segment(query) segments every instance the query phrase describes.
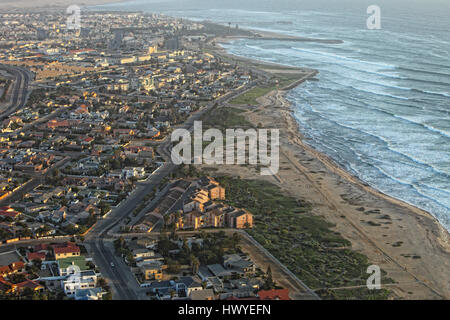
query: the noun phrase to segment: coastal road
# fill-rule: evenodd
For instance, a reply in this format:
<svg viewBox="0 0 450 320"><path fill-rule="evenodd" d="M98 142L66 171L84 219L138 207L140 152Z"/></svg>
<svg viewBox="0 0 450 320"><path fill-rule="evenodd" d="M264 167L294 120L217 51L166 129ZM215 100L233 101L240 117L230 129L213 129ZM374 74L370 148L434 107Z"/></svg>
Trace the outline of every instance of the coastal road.
<svg viewBox="0 0 450 320"><path fill-rule="evenodd" d="M132 192L126 200L110 213L106 219L98 221L96 225L92 228L85 238L85 242L102 274L108 279L114 288L114 298L122 300L135 300L142 299L141 291L135 279L130 280L129 276L131 273L128 266L125 265L122 260L115 256L113 247L106 244L108 235L108 232L120 224L122 220L130 216L134 210L144 199L146 195L159 186L163 180L178 167L172 163L170 156L172 143L168 135L157 148L158 152L166 161L161 167L144 182L138 184L137 188ZM254 86L256 82L252 82L247 85L233 91L210 103L202 109L191 115L188 120L175 128L183 128L193 132L193 127L194 121L200 120L202 116L216 105L222 104ZM112 261L114 267L110 266Z"/></svg>
<svg viewBox="0 0 450 320"><path fill-rule="evenodd" d="M30 82L31 76L29 71L21 67L12 66L0 64L0 69L6 71L11 74L15 77L13 90L11 100L10 106L4 111L0 115L0 120L4 120L19 109L23 108L25 106L28 96L28 87Z"/></svg>

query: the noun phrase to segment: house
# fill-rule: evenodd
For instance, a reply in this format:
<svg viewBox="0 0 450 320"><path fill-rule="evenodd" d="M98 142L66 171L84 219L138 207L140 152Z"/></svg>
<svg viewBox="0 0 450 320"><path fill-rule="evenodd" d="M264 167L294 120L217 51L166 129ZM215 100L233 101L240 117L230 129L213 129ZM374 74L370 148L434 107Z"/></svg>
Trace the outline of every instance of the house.
<svg viewBox="0 0 450 320"><path fill-rule="evenodd" d="M196 291L203 290L203 288L199 278L197 277L179 277L181 278L177 281L176 286L177 292L184 290L185 292L184 296L189 297L192 293Z"/></svg>
<svg viewBox="0 0 450 320"><path fill-rule="evenodd" d="M152 215L147 215L149 216L145 216L142 221L134 226L133 225L133 230L137 232L147 232L147 233L151 232L158 222L160 220L156 218L156 217Z"/></svg>
<svg viewBox="0 0 450 320"><path fill-rule="evenodd" d="M66 219L67 215L65 206L61 208L52 212L51 215L51 220L55 223L59 223Z"/></svg>
<svg viewBox="0 0 450 320"><path fill-rule="evenodd" d="M240 255L236 254L233 254L229 255L225 255L223 256L224 262L224 267L228 269L231 269L236 270L245 275L250 275L255 273L256 269L256 267L254 263L246 258L244 258Z"/></svg>
<svg viewBox="0 0 450 320"><path fill-rule="evenodd" d="M123 169L121 175L122 179L139 178L141 178L145 176L145 168L141 167L127 167Z"/></svg>
<svg viewBox="0 0 450 320"><path fill-rule="evenodd" d="M221 200L225 200L225 189L219 185L214 184L210 184L205 188L211 200L215 200L217 199Z"/></svg>
<svg viewBox="0 0 450 320"><path fill-rule="evenodd" d="M209 198L212 200L220 199L221 200L225 200L225 188L221 187L219 183L217 181L210 177L206 176L201 178L197 181L197 185L208 193Z"/></svg>
<svg viewBox="0 0 450 320"><path fill-rule="evenodd" d="M6 206L2 207L0 207L0 216L13 218L14 219L18 217L21 213L16 211L10 207Z"/></svg>
<svg viewBox="0 0 450 320"><path fill-rule="evenodd" d="M80 255L81 256L75 256L67 258L65 258L57 260L60 276L68 276L72 274L77 274L77 272L86 271L84 270L89 270L86 259L84 256Z"/></svg>
<svg viewBox="0 0 450 320"><path fill-rule="evenodd" d="M101 300L104 293L101 288L90 288L88 289L76 289L75 292L74 296L75 300Z"/></svg>
<svg viewBox="0 0 450 320"><path fill-rule="evenodd" d="M215 277L222 279L228 278L233 275L233 272L229 270L226 270L222 265L218 264L213 264L211 265L207 265L207 268L210 273Z"/></svg>
<svg viewBox="0 0 450 320"><path fill-rule="evenodd" d="M206 223L206 216L202 213L198 211L191 211L185 215L185 224L183 224L187 227L191 227L195 229L197 229L203 227Z"/></svg>
<svg viewBox="0 0 450 320"><path fill-rule="evenodd" d="M48 253L49 252L49 248L48 244L43 243L41 244L37 244L34 248L34 252Z"/></svg>
<svg viewBox="0 0 450 320"><path fill-rule="evenodd" d="M27 257L28 261L32 262L34 260L38 260L45 261L46 259L46 254L42 252L29 252L28 254L27 252Z"/></svg>
<svg viewBox="0 0 450 320"><path fill-rule="evenodd" d="M148 263L141 266L140 269L142 273L144 276L145 280L162 280L163 276L162 268L162 264L160 262L154 261L155 262Z"/></svg>
<svg viewBox="0 0 450 320"><path fill-rule="evenodd" d="M82 289L92 289L96 287L97 281L97 277L96 273L92 270L85 270L83 271L77 271L74 273L69 275L66 279L62 281L62 287L66 295L67 296L72 298L76 295L76 291Z"/></svg>
<svg viewBox="0 0 450 320"><path fill-rule="evenodd" d="M257 295L259 296L260 300L291 300L289 296L289 289L273 289L271 290L264 290L258 291Z"/></svg>
<svg viewBox="0 0 450 320"><path fill-rule="evenodd" d="M196 210L202 212L204 211L205 204L209 202L210 200L209 196L207 191L203 190L198 190L188 201L187 200L183 206L183 212L186 213Z"/></svg>
<svg viewBox="0 0 450 320"><path fill-rule="evenodd" d="M47 122L47 126L49 129L64 128L68 128L70 125L68 120L51 120Z"/></svg>
<svg viewBox="0 0 450 320"><path fill-rule="evenodd" d="M5 293L7 294L15 291L16 289L16 285L11 283L3 278L4 277L0 275L0 293Z"/></svg>
<svg viewBox="0 0 450 320"><path fill-rule="evenodd" d="M36 281L27 279L26 280L20 283L16 284L16 287L18 291L21 291L25 289L26 288L30 289L35 292L42 292L44 289L45 288Z"/></svg>
<svg viewBox="0 0 450 320"><path fill-rule="evenodd" d="M90 145L94 140L95 139L91 137L87 137L83 139L82 138L81 144L84 145Z"/></svg>
<svg viewBox="0 0 450 320"><path fill-rule="evenodd" d="M77 164L79 170L88 170L86 171L92 170L96 170L99 168L100 164L100 159L97 157L89 156L89 157L79 160Z"/></svg>
<svg viewBox="0 0 450 320"><path fill-rule="evenodd" d="M171 297L171 292L176 292L175 287L175 281L173 280L167 280L165 281L155 281L151 282L148 286L145 287L151 291L149 292L155 293L158 297L160 300L168 298L169 300Z"/></svg>
<svg viewBox="0 0 450 320"><path fill-rule="evenodd" d="M132 252L134 260L141 260L145 258L154 256L155 255L154 251L153 251L146 249L133 249Z"/></svg>
<svg viewBox="0 0 450 320"><path fill-rule="evenodd" d="M135 262L137 267L141 267L147 264L152 264L150 263L158 262L162 264L164 260L164 257L161 255L157 253L153 254L155 255L149 257L143 258Z"/></svg>
<svg viewBox="0 0 450 320"><path fill-rule="evenodd" d="M16 261L18 262L14 262L9 265L10 269L11 269L11 273L16 273L23 272L25 268L25 266L24 262L20 261Z"/></svg>
<svg viewBox="0 0 450 320"><path fill-rule="evenodd" d="M244 290L248 290L252 292L255 290L260 290L260 289L263 284L262 280L261 280L257 278L251 278L243 277L241 278L236 279L232 279L226 284L227 289L236 289L241 290L241 292Z"/></svg>
<svg viewBox="0 0 450 320"><path fill-rule="evenodd" d="M113 132L113 136L117 138L127 138L127 139L132 137L135 135L135 131L131 129L114 129Z"/></svg>
<svg viewBox="0 0 450 320"><path fill-rule="evenodd" d="M226 218L225 212L219 208L215 208L217 209L210 210L206 212L206 218L208 227L209 226L218 228L223 227L225 226Z"/></svg>
<svg viewBox="0 0 450 320"><path fill-rule="evenodd" d="M0 266L0 276L2 277L7 276L11 274L16 273L23 272L25 268L25 266L24 262L20 261L16 261L6 265Z"/></svg>
<svg viewBox="0 0 450 320"><path fill-rule="evenodd" d="M10 268L7 264L6 266L0 266L0 277L3 277L9 275L11 273L11 269Z"/></svg>
<svg viewBox="0 0 450 320"><path fill-rule="evenodd" d="M175 297L181 297L179 298L188 297L193 291L203 290L200 282L198 281L199 279L191 277L182 277L177 281L172 280L166 281L155 281L151 283L147 286L151 292L156 293L158 298L161 300L167 300L172 299Z"/></svg>
<svg viewBox="0 0 450 320"><path fill-rule="evenodd" d="M243 229L248 228L252 228L253 226L253 215L247 211L243 209L239 209L232 212L227 215L227 224L230 228Z"/></svg>
<svg viewBox="0 0 450 320"><path fill-rule="evenodd" d="M204 289L200 290L194 291L188 296L192 300L214 300L214 291L211 289Z"/></svg>
<svg viewBox="0 0 450 320"><path fill-rule="evenodd" d="M65 243L67 244L53 246L53 250L55 257L56 260L67 258L69 257L80 256L81 252L79 247L73 243L69 242Z"/></svg>

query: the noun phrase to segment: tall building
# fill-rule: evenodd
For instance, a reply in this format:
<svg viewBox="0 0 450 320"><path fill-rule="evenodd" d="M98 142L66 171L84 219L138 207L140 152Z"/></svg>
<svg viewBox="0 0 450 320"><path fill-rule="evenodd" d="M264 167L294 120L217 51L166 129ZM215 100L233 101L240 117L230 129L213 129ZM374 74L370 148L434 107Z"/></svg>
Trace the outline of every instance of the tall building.
<svg viewBox="0 0 450 320"><path fill-rule="evenodd" d="M165 42L164 46L166 50L172 51L176 51L180 49L180 45L179 38L178 36L174 36L173 38L169 38L165 40Z"/></svg>
<svg viewBox="0 0 450 320"><path fill-rule="evenodd" d="M119 49L122 44L123 39L124 35L124 31L120 29L115 29L117 30L113 30L113 38L110 43L110 48L113 49Z"/></svg>
<svg viewBox="0 0 450 320"><path fill-rule="evenodd" d="M39 28L36 31L37 39L41 41L42 40L43 40L47 39L48 35L48 33L45 29Z"/></svg>

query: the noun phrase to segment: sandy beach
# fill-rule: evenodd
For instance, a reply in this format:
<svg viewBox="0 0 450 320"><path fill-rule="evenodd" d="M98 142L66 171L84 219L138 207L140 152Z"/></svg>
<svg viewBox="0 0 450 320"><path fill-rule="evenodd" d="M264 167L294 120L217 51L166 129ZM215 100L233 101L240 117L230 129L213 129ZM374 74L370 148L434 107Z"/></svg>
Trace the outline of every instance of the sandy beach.
<svg viewBox="0 0 450 320"><path fill-rule="evenodd" d="M324 217L328 221L336 225L335 230L352 242L352 249L366 255L371 263L378 265L387 272L387 277L394 279L396 283L388 287L393 293L395 299L450 299L450 243L448 231L429 213L377 191L339 167L333 160L304 143L298 124L294 118L290 104L285 98L286 90L282 88L271 92L258 99L259 105L250 107L246 105L234 106L247 111L244 114L251 123L261 125L266 128L280 128L280 170L276 176L260 176L256 168L249 166L220 166L216 172L240 177L244 179L264 179L276 184L291 196L312 203L313 214ZM281 66L277 71L274 64L268 64L264 71L292 73L294 70ZM297 82L296 86L317 73L307 68L303 69L304 79ZM221 49L215 52L226 57L234 57ZM233 56L238 60L249 63L249 59Z"/></svg>
<svg viewBox="0 0 450 320"><path fill-rule="evenodd" d="M276 176L261 176L256 168L251 166L209 166L215 168L217 174L226 174L238 176L244 179L263 179L276 184L288 194L298 199L309 202L312 206L312 213L322 217L335 225L335 230L352 243L352 249L366 255L372 263L380 266L396 283L388 287L397 299L450 299L450 235L431 214L406 203L388 196L370 187L335 164L330 158L314 149L305 143L292 113L291 104L285 99L286 90L279 88L258 99L259 104L250 108L246 105L235 106L244 110L247 120L264 128L280 128L280 170ZM68 6L74 2L63 0L38 2L27 0L0 0L0 10L12 11L21 9ZM265 64L258 67L265 72L299 73L299 70L273 64ZM213 49L219 55L237 60L244 64L252 63L263 64L247 59L233 56L220 49ZM80 6L118 2L122 0L84 0L76 4ZM307 68L300 70L304 74L304 80L315 75L315 71ZM217 44L227 39L216 39ZM266 34L267 37L275 37L275 34Z"/></svg>

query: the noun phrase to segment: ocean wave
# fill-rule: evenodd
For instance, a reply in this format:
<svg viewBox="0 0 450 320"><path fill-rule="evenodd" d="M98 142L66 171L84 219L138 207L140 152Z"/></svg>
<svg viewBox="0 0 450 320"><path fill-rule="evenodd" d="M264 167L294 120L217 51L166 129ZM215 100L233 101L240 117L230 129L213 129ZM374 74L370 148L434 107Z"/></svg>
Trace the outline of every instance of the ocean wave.
<svg viewBox="0 0 450 320"><path fill-rule="evenodd" d="M353 174L373 187L378 189L382 192L393 195L400 200L428 211L430 209L422 205L420 200L424 198L436 204L439 208L443 208L450 211L450 207L445 203L423 191L423 186L431 187L423 184L420 185L412 181L404 180L395 175L389 173L385 169L366 159L370 159L370 157L360 155L350 148L345 149L333 147L317 139L310 139L309 144L321 152L323 152L330 155L333 160L344 168L349 172ZM408 193L400 193L398 187L393 186L391 187L387 183L380 184L379 182L383 180L380 175L397 185L399 184L404 186L411 191ZM368 179L367 171L361 171L361 166L369 167L379 173L379 174ZM353 161L350 160L341 156L345 152ZM347 152L351 151L355 156L350 156ZM444 217L448 222L448 218L443 215L441 218ZM442 189L435 189L438 191L442 191ZM414 194L410 194L412 190ZM435 209L442 211L442 209Z"/></svg>
<svg viewBox="0 0 450 320"><path fill-rule="evenodd" d="M415 88L411 88L399 86L385 81L380 80L376 81L372 81L366 78L358 77L353 73L351 74L347 74L335 71L335 72L331 71L330 72L342 77L353 80L357 80L358 82L370 84L387 88L397 89L399 90L410 91L414 89Z"/></svg>
<svg viewBox="0 0 450 320"><path fill-rule="evenodd" d="M342 56L335 54L327 52L321 51L310 50L302 48L292 47L293 49L297 51L301 51L310 53L320 55L331 57L336 59L349 61L359 63L366 65L372 65L385 68L394 69L397 67L395 65L379 62L375 62L363 60Z"/></svg>
<svg viewBox="0 0 450 320"><path fill-rule="evenodd" d="M405 100L409 100L409 98L395 95L384 92L373 90L371 90L367 88L363 88L355 85L345 84L335 80L329 80L331 79L327 80L330 81L343 87L351 88L355 90L371 94L373 95L389 97L394 99Z"/></svg>
<svg viewBox="0 0 450 320"><path fill-rule="evenodd" d="M415 89L413 89L411 90L416 92L428 94L441 96L446 97L450 97L450 94L445 92L437 92L425 90Z"/></svg>
<svg viewBox="0 0 450 320"><path fill-rule="evenodd" d="M365 176L361 171L361 165L370 167L386 178L397 184L400 184L414 191L418 195L432 201L436 204L447 209L450 209L447 204L423 192L419 186L432 188L430 185L420 184L414 181L406 180L402 179L397 176L390 173L384 168L372 162L369 156L358 152L349 145L344 145L346 148L336 148L340 144L335 143L332 145L325 143L317 137L315 138L305 132L305 134L310 140L309 144L318 150L326 153L332 156L333 160L347 170L372 186L380 189L380 185L377 182L382 179L377 175L368 181L367 174ZM397 191L387 187L385 183L381 188L381 191L391 195L394 192L399 199L406 202L417 206L418 204L411 195L404 196L400 196ZM347 154L348 159L340 155ZM390 167L390 162L385 165ZM444 191L441 189L435 189L438 191ZM337 138L334 142L340 141ZM349 153L353 153L352 157ZM445 189L444 192L448 193Z"/></svg>
<svg viewBox="0 0 450 320"><path fill-rule="evenodd" d="M411 162L416 164L422 166L422 168L430 171L441 176L445 177L450 180L450 174L439 169L435 167L431 164L418 159L411 154L406 153L394 147L393 143L388 139L382 136L357 127L350 126L337 120L326 117L322 112L310 105L306 107L317 116L328 122L332 123L337 126L356 132L364 134L373 138L377 140L384 145L385 149L398 155L403 157ZM410 122L412 122L404 118L403 120ZM422 126L424 125L418 124L418 125Z"/></svg>
<svg viewBox="0 0 450 320"><path fill-rule="evenodd" d="M412 68L413 67L398 66L397 69L400 70L408 72L418 73L425 74L429 74L438 76L449 77L450 79L450 74L434 71L420 69Z"/></svg>
<svg viewBox="0 0 450 320"><path fill-rule="evenodd" d="M428 84L436 86L450 86L450 82L436 81L424 79L407 77L404 77L404 80L408 81L415 82L422 84Z"/></svg>
<svg viewBox="0 0 450 320"><path fill-rule="evenodd" d="M371 166L376 169L382 174L386 177L393 181L397 183L408 187L412 189L416 194L433 202L443 208L450 210L450 207L441 201L420 191L416 184L414 184L409 181L403 180L386 172L383 168L371 163L367 164ZM399 196L399 200L405 201L413 205L417 205L417 203L412 195L408 195L407 197ZM392 193L394 190L385 190L386 193Z"/></svg>

